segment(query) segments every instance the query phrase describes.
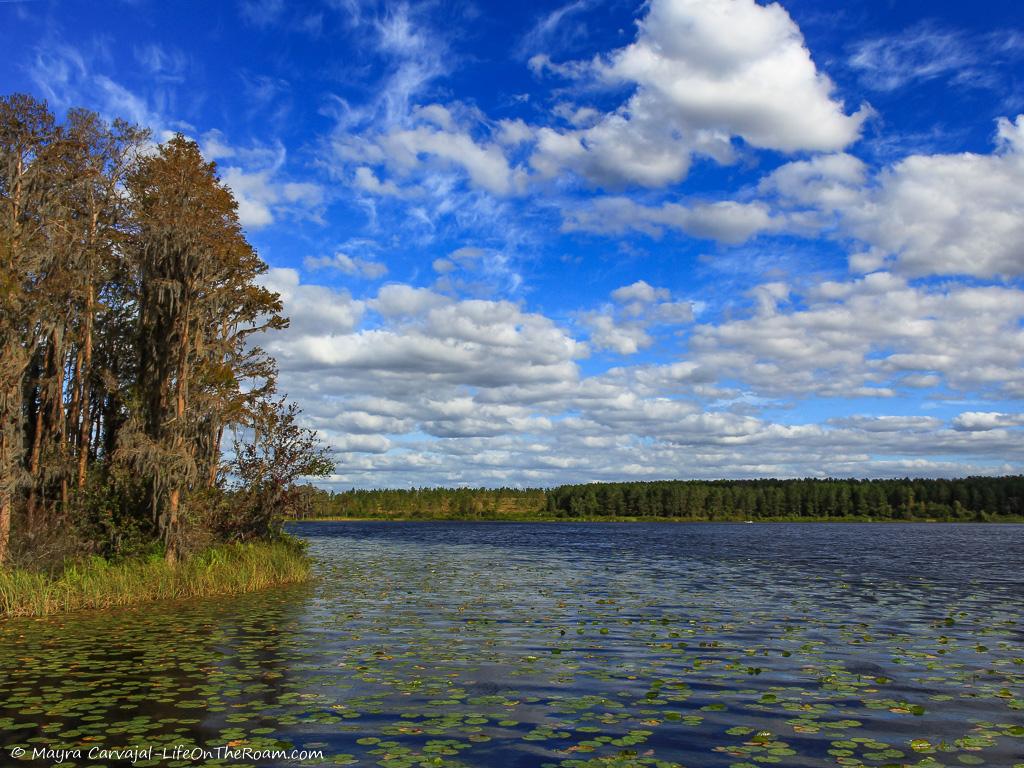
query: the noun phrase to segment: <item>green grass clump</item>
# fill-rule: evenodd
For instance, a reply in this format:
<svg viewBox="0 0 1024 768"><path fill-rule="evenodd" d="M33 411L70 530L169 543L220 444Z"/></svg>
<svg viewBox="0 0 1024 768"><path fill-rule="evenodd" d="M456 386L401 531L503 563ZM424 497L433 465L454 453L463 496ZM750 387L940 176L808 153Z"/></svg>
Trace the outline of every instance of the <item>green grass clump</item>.
<svg viewBox="0 0 1024 768"><path fill-rule="evenodd" d="M303 546L294 540L286 539L272 542L237 543L217 546L196 554L174 566L168 565L160 555L112 562L96 557L68 564L60 574L55 576L27 570L0 570L0 618L23 616L40 616L82 609L104 609L151 601L189 598L251 592L271 586L302 581L308 578L311 567Z"/></svg>

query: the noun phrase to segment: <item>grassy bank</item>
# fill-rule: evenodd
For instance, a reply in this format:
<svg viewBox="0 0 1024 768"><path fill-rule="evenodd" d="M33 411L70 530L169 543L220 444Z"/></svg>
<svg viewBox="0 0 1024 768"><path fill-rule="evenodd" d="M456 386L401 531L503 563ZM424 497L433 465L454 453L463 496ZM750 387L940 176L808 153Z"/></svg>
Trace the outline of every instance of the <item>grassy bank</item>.
<svg viewBox="0 0 1024 768"><path fill-rule="evenodd" d="M0 570L0 618L20 616L40 616L81 609L102 609L153 601L251 592L271 586L305 580L309 576L310 564L301 543L287 539L281 541L223 545L199 553L174 566L168 566L162 557L138 558L111 563L100 558L71 563L58 576L23 570Z"/></svg>

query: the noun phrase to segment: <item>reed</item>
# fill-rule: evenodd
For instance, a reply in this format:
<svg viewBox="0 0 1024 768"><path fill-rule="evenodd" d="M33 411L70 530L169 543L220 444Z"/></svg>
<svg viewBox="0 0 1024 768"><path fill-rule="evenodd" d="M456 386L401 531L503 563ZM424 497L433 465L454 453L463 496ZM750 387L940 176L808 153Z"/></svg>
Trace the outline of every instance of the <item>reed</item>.
<svg viewBox="0 0 1024 768"><path fill-rule="evenodd" d="M291 538L278 541L230 544L217 546L194 555L171 567L159 556L110 562L98 557L68 563L59 574L53 575L25 570L0 570L0 618L41 616L83 609L106 609L152 601L181 599L251 592L271 586L302 581L309 577L310 564L302 544Z"/></svg>

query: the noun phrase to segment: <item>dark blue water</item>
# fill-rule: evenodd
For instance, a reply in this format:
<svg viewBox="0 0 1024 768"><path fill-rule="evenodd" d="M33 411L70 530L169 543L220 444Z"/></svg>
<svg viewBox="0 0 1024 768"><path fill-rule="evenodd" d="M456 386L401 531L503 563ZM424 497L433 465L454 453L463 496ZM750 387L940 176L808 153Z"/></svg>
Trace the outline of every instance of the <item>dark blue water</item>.
<svg viewBox="0 0 1024 768"><path fill-rule="evenodd" d="M432 633L420 661L439 653L429 670L454 669L515 699L538 698L515 718L566 735L523 743L519 727L458 755L466 764L538 765L576 759L666 760L692 766L760 765L777 759L787 765L887 764L1013 765L1024 758L1024 666L1024 526L817 524L480 524L370 523L305 524L297 528L341 580L387 587L387 596L372 595L356 620L424 642L423 631ZM598 743L577 728L596 724L605 738L644 730L641 744ZM559 703L584 696L591 707L559 715ZM401 647L409 659L422 653L416 645Z"/></svg>
<svg viewBox="0 0 1024 768"><path fill-rule="evenodd" d="M411 766L661 766L744 768L763 766L1024 766L1024 526L819 524L546 524L345 522L295 524L293 531L309 541L319 579L311 585L224 600L0 627L0 729L7 745L65 738L215 746L225 743L322 749L326 765ZM297 765L294 761L269 759L259 765Z"/></svg>

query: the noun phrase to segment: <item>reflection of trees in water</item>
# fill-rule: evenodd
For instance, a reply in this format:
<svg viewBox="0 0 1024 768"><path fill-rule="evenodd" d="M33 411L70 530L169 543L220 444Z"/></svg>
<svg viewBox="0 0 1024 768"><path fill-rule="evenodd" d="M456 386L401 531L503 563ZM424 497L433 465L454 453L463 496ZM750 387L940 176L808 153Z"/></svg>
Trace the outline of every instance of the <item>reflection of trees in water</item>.
<svg viewBox="0 0 1024 768"><path fill-rule="evenodd" d="M282 697L297 686L292 673L297 652L304 644L301 629L303 615L312 592L309 585L297 585L289 588L244 596L229 611L217 617L217 632L209 647L211 665L207 684L217 687L216 697L225 708L223 712L207 712L203 727L218 734L223 728L241 725L227 722L226 715L251 712L253 718L242 724L247 727L264 725L256 720L268 718L281 704Z"/></svg>
<svg viewBox="0 0 1024 768"><path fill-rule="evenodd" d="M190 744L212 747L222 746L221 732L228 714L262 710L275 706L288 686L289 653L299 642L292 636L310 589L308 585L299 586L219 600L152 606L111 614L66 616L44 622L12 621L0 628L0 719L11 718L14 724L34 724L34 728L4 728L3 746L17 743L68 748L111 747ZM18 762L25 765L53 765L53 760ZM129 766L130 761L103 761L110 766Z"/></svg>

